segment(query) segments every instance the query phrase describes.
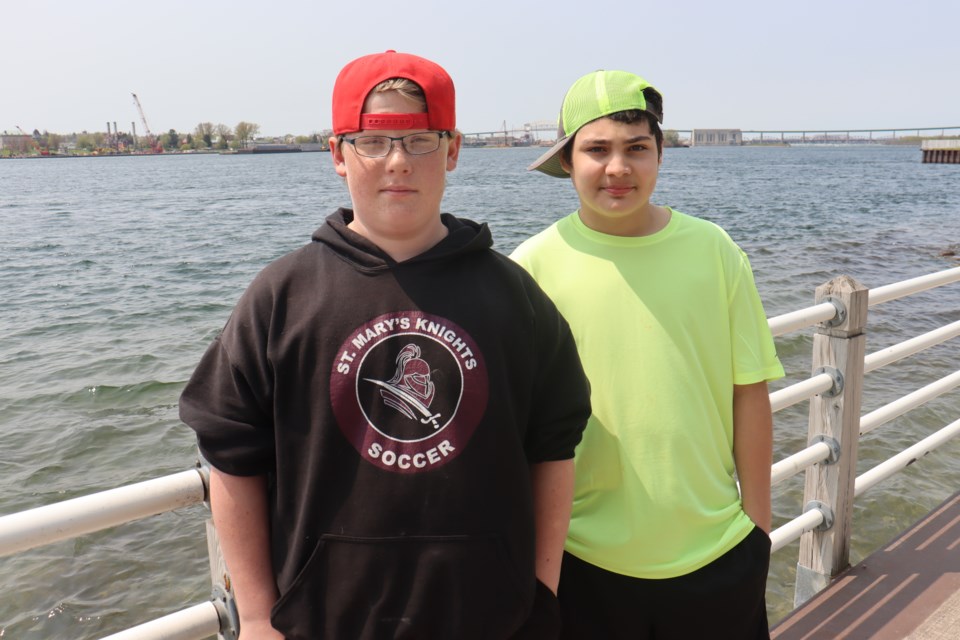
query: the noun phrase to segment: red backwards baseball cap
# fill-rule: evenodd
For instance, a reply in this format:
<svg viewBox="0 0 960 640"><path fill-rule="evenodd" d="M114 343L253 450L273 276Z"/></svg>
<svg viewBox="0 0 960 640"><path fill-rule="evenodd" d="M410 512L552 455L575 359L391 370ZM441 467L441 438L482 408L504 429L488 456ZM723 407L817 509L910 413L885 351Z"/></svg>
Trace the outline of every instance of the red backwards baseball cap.
<svg viewBox="0 0 960 640"><path fill-rule="evenodd" d="M414 55L389 50L383 53L367 55L348 63L338 75L333 91L333 130L335 135L369 129L411 129L418 128L438 130L455 130L455 92L452 80L445 70L434 62ZM427 112L418 114L362 114L362 107L369 93L378 83L393 78L404 78L413 81L423 89L427 105Z"/></svg>

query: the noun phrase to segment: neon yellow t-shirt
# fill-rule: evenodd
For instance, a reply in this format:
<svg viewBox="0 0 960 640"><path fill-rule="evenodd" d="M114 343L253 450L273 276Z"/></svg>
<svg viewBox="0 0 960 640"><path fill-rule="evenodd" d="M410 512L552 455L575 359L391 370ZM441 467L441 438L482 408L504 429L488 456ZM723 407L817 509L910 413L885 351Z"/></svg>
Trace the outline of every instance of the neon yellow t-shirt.
<svg viewBox="0 0 960 640"><path fill-rule="evenodd" d="M681 576L709 564L745 538L753 526L741 505L734 475L732 387L783 377L747 256L718 225L671 210L670 223L656 234L640 237L611 236L588 229L574 212L519 246L511 256L528 270L557 305L571 326L592 390L593 413L576 452L576 485L572 517L566 547L571 554L609 571L640 578L656 579Z"/></svg>

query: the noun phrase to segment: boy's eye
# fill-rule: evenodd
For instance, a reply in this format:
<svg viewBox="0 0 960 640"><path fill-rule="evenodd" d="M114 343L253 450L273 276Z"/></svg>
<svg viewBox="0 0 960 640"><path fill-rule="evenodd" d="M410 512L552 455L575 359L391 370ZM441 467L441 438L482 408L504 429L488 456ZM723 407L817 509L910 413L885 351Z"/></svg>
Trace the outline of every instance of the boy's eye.
<svg viewBox="0 0 960 640"><path fill-rule="evenodd" d="M372 136L370 137L364 136L356 139L356 145L365 150L374 150L383 148L390 141L381 137Z"/></svg>

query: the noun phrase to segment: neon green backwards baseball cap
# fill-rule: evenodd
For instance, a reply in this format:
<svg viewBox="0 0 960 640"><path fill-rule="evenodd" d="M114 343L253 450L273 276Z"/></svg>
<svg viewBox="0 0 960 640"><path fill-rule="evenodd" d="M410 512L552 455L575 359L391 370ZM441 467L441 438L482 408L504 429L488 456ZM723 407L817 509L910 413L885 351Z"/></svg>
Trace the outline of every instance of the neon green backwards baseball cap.
<svg viewBox="0 0 960 640"><path fill-rule="evenodd" d="M605 116L622 111L631 110L647 111L662 123L662 115L656 106L649 104L643 92L647 88L658 91L643 78L629 72L610 70L597 70L578 79L568 91L562 105L557 136L558 140L554 146L529 166L527 170L537 170L554 177L566 178L570 175L561 167L560 152L582 126Z"/></svg>

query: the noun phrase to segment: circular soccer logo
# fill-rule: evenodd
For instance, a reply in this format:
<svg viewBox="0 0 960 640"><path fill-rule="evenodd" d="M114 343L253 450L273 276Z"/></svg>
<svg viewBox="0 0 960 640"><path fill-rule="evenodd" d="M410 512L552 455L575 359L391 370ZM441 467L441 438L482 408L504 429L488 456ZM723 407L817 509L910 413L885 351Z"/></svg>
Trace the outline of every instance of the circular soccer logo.
<svg viewBox="0 0 960 640"><path fill-rule="evenodd" d="M331 398L339 427L363 458L381 468L402 473L414 473L442 466L457 457L467 445L485 410L488 396L487 374L475 342L458 326L448 320L415 311L385 314L359 327L342 345L331 376Z"/></svg>

